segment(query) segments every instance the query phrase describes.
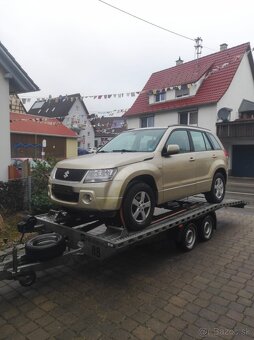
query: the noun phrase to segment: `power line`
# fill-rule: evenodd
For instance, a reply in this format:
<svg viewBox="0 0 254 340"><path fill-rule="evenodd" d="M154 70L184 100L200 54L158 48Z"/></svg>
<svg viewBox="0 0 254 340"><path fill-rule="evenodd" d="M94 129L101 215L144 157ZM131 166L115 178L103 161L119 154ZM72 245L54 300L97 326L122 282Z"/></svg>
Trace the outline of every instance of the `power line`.
<svg viewBox="0 0 254 340"><path fill-rule="evenodd" d="M128 15L139 20L151 25L158 28L175 35L186 39L189 40L196 42L197 39L201 39L199 38L195 39L179 33L173 31L159 25L153 23L149 21L139 17L133 14L119 8L102 0L97 0L100 2L123 13ZM216 50L205 46L202 47L210 50L214 51Z"/></svg>
<svg viewBox="0 0 254 340"><path fill-rule="evenodd" d="M173 34L189 40L194 41L196 40L194 39L189 37L173 31L156 24L153 23L147 20L141 18L135 15L121 9L106 2L101 0L98 0L99 2L104 3L104 4L117 10L126 14L139 20L149 24L163 30Z"/></svg>

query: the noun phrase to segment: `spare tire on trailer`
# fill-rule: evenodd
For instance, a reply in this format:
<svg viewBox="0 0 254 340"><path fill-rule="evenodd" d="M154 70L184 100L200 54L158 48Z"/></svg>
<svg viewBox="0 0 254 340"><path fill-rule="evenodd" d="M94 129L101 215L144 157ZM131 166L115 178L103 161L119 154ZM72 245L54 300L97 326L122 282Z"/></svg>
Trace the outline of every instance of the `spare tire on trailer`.
<svg viewBox="0 0 254 340"><path fill-rule="evenodd" d="M58 256L62 255L66 248L66 242L63 236L57 233L47 233L49 234L44 234L36 236L26 242L25 247L26 256L33 261L44 261L49 260Z"/></svg>

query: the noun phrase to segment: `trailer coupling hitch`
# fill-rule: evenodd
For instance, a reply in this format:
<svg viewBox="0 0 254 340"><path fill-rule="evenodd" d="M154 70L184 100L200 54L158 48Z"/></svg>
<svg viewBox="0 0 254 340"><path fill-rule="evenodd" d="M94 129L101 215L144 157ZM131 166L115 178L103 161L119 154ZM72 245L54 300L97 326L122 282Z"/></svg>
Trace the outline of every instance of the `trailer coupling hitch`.
<svg viewBox="0 0 254 340"><path fill-rule="evenodd" d="M34 228L37 223L37 219L36 217L31 215L26 215L28 216L24 217L22 221L17 224L17 228L20 233L22 234L20 242L22 242L23 237L25 233L30 233L35 231L35 228Z"/></svg>

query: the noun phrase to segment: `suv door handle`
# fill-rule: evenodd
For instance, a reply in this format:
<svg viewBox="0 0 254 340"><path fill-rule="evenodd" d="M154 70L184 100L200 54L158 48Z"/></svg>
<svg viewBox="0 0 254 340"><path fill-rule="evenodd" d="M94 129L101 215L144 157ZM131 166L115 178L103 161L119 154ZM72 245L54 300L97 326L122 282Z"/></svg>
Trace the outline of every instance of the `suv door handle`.
<svg viewBox="0 0 254 340"><path fill-rule="evenodd" d="M195 158L194 157L190 157L189 160L190 161L195 161Z"/></svg>

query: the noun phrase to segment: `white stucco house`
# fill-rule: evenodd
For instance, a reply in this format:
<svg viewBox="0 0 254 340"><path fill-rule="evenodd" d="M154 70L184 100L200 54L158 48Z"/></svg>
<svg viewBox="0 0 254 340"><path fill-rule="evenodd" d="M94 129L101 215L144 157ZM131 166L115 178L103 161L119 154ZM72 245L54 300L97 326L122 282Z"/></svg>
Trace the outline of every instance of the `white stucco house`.
<svg viewBox="0 0 254 340"><path fill-rule="evenodd" d="M254 112L254 70L253 59L249 42L229 49L226 44L222 44L218 52L185 63L179 58L175 66L152 74L143 89L130 109L126 112L124 116L127 122L128 128L132 128L154 126L167 126L173 124L185 124L207 128L218 134L229 154L230 162L230 173L234 174L234 165L238 162L232 162L233 156L233 152L237 149L233 146L239 144L244 144L248 150L245 161L250 163L250 156L254 150L254 129L252 129L252 134L244 136L239 141L239 136L234 136L230 139L220 134L219 126L220 122L224 123L233 122L243 117L241 110L244 102L253 103L253 114ZM239 172L234 175L245 176ZM250 173L254 173L254 161L253 167ZM254 115L251 124L254 124Z"/></svg>
<svg viewBox="0 0 254 340"><path fill-rule="evenodd" d="M10 121L9 98L10 94L31 92L40 90L37 86L28 75L17 62L14 58L4 46L0 41L0 113L1 117L0 132L1 139L0 156L0 181L4 181L8 180L8 167L11 162L10 130Z"/></svg>
<svg viewBox="0 0 254 340"><path fill-rule="evenodd" d="M75 131L78 135L78 147L82 149L88 149L94 147L94 138L95 136L93 127L89 120L89 114L87 109L80 94L71 94L73 95L60 96L56 98L50 98L46 100L39 100L34 103L30 109L28 113L34 115L42 116L50 118L56 118L60 120L65 126Z"/></svg>

